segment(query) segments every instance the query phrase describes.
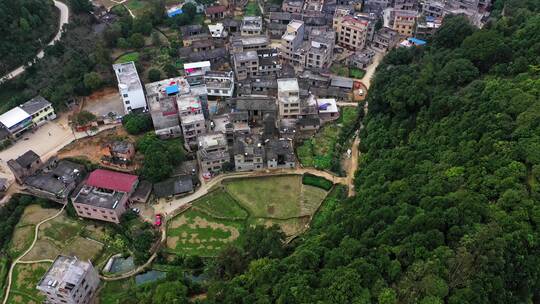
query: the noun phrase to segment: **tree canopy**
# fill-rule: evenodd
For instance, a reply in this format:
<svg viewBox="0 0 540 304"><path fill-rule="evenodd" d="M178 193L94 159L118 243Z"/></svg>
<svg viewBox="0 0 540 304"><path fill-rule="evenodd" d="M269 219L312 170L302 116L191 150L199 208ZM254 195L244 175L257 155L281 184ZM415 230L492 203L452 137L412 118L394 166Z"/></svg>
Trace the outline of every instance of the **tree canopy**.
<svg viewBox="0 0 540 304"><path fill-rule="evenodd" d="M357 195L348 199L334 199L326 203L321 214L314 219L311 230L294 243L294 249L282 257L256 257L247 265L228 264L232 273L244 268L240 274L215 278L208 290L208 303L420 303L424 304L447 303L454 304L481 303L540 303L540 195L540 68L540 35L539 7L530 1L509 1L517 6L505 11L505 16L492 21L482 30L474 30L460 17L449 18L426 47L394 50L383 61L377 70L368 95L369 111L363 121L364 129L360 132L362 157L355 180ZM223 259L242 254L228 248Z"/></svg>

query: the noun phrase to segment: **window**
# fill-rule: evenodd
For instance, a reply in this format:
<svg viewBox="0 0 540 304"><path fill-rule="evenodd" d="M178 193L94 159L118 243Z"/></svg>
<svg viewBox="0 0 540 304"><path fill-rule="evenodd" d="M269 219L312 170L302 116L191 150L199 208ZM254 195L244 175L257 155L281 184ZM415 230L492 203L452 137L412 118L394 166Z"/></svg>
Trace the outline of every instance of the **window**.
<svg viewBox="0 0 540 304"><path fill-rule="evenodd" d="M128 105L130 104L130 101L129 100L125 100L125 104Z"/></svg>
<svg viewBox="0 0 540 304"><path fill-rule="evenodd" d="M128 97L128 94L123 94L123 97Z"/></svg>

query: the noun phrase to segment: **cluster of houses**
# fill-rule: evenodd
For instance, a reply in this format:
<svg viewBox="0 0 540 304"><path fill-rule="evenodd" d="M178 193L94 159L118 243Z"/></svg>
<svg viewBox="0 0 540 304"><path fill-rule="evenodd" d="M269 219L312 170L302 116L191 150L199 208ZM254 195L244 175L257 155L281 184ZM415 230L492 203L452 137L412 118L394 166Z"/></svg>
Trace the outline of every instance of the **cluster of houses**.
<svg viewBox="0 0 540 304"><path fill-rule="evenodd" d="M7 140L5 139L14 140L19 138L27 131L31 130L36 127L39 126L47 121L55 119L56 115L51 103L41 96L37 96L19 106L15 107L8 111L0 115L0 141Z"/></svg>

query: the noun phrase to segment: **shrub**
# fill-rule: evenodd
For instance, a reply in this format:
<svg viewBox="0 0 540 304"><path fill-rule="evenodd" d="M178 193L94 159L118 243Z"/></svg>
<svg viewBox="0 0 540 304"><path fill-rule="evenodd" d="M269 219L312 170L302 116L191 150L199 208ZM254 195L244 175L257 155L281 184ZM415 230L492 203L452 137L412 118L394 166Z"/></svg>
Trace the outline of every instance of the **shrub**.
<svg viewBox="0 0 540 304"><path fill-rule="evenodd" d="M125 129L129 134L136 135L144 133L153 130L153 125L152 120L150 116L145 114L137 114L131 113L126 115L122 119L122 123Z"/></svg>
<svg viewBox="0 0 540 304"><path fill-rule="evenodd" d="M324 178L309 174L304 174L302 180L303 184L312 186L324 189L324 190L328 191L332 188L333 184L332 182Z"/></svg>

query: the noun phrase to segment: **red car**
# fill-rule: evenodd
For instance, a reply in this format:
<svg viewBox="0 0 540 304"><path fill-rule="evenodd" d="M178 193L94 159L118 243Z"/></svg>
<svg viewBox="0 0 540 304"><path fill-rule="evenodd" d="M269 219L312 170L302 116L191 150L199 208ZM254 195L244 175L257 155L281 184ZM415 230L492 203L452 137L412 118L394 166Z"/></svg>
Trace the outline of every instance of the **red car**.
<svg viewBox="0 0 540 304"><path fill-rule="evenodd" d="M155 221L154 225L157 226L161 226L162 222L162 218L161 214L156 214L155 217Z"/></svg>

